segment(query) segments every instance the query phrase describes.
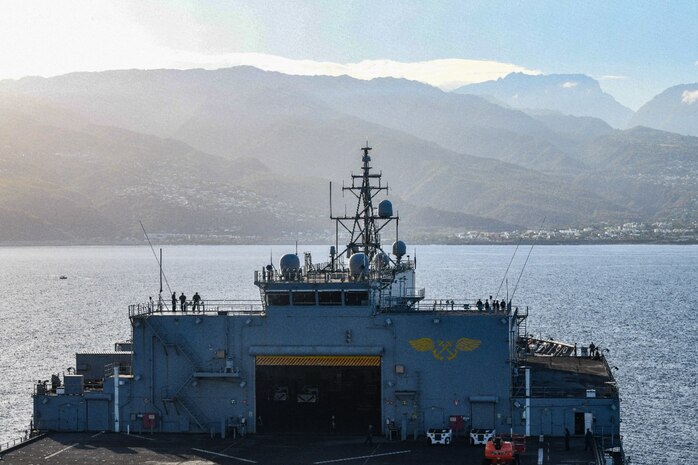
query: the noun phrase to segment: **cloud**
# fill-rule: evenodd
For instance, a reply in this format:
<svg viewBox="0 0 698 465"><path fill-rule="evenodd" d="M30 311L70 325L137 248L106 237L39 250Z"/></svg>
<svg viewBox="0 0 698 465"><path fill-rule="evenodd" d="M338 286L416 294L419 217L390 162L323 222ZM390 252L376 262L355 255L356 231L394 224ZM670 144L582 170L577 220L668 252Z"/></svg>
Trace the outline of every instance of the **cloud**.
<svg viewBox="0 0 698 465"><path fill-rule="evenodd" d="M596 79L602 81L607 80L627 80L628 78L627 76L617 75L604 75L599 77Z"/></svg>
<svg viewBox="0 0 698 465"><path fill-rule="evenodd" d="M258 53L205 53L172 49L154 44L144 45L125 44L124 48L135 53L126 53L123 49L116 53L118 47L108 47L115 52L104 55L93 53L88 49L78 55L82 58L76 62L75 58L55 59L56 63L44 63L40 66L26 67L22 69L4 69L0 65L0 78L17 78L29 75L37 75L48 77L76 71L98 71L118 69L158 69L162 68L177 69L189 69L194 68L215 69L246 65L269 71L274 71L292 75L319 75L336 76L345 75L364 80L385 77L402 78L428 84L449 91L464 85L498 79L514 72L537 75L543 73L517 65L493 61L460 59L443 59L415 62L400 62L389 60L366 60L355 63L341 63L322 61L291 59L274 55ZM5 62L22 62L18 59ZM60 50L55 53L60 56Z"/></svg>
<svg viewBox="0 0 698 465"><path fill-rule="evenodd" d="M0 43L12 45L0 47L0 78L18 78L31 75L49 77L77 71L97 71L121 69L187 69L196 68L213 69L244 65L249 65L265 70L298 75L346 75L365 80L381 77L393 77L414 80L448 90L467 84L497 79L513 72L536 74L542 73L515 64L484 60L442 59L407 63L388 60L366 60L354 63L342 63L308 60L296 60L263 53L221 52L219 47L215 52L196 46L200 38L199 24L189 24L189 14L176 9L165 11L167 21L157 27L147 24L138 16L135 21L129 2L95 2L91 0L67 0L63 2L48 2L40 0L25 0L9 6L0 0ZM145 7L138 15L155 14L154 8ZM262 47L253 41L248 47Z"/></svg>
<svg viewBox="0 0 698 465"><path fill-rule="evenodd" d="M698 89L690 91L687 90L682 93L682 103L689 105L698 102Z"/></svg>
<svg viewBox="0 0 698 465"><path fill-rule="evenodd" d="M174 61L181 63L187 62L206 68L248 65L268 71L275 71L295 75L323 75L334 76L347 75L358 79L367 80L384 77L403 78L429 84L447 91L468 84L494 80L514 72L529 74L541 74L541 72L512 64L493 61L460 59L442 59L407 63L388 60L368 60L346 64L308 60L295 60L273 55L253 53L237 53L209 56L192 56L188 53Z"/></svg>
<svg viewBox="0 0 698 465"><path fill-rule="evenodd" d="M579 84L577 82L569 81L568 81L564 83L563 82L562 87L566 89L570 89L575 87Z"/></svg>

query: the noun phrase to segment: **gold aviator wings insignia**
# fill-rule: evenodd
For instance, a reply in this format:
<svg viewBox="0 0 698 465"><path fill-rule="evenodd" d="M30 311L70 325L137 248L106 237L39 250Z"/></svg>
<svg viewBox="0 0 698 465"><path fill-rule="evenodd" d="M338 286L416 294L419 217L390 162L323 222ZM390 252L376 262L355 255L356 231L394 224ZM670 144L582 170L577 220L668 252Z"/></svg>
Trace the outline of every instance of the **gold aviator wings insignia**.
<svg viewBox="0 0 698 465"><path fill-rule="evenodd" d="M409 340L410 345L416 350L421 352L428 351L433 351L435 347L433 340L430 338L418 338L420 339Z"/></svg>
<svg viewBox="0 0 698 465"><path fill-rule="evenodd" d="M459 338L456 343L456 348L460 351L474 351L480 346L481 342L480 340L467 338Z"/></svg>

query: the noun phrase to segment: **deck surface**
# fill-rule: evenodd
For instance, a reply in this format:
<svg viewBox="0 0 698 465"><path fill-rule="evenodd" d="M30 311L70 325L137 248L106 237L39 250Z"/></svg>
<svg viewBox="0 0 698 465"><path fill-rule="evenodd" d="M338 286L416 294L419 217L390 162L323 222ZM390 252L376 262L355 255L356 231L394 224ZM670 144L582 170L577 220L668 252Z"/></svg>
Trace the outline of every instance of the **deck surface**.
<svg viewBox="0 0 698 465"><path fill-rule="evenodd" d="M387 441L382 437L375 437L372 445L364 444L365 438L354 436L272 436L258 435L234 439L230 438L222 439L199 435L163 434L145 435L106 433L54 433L21 447L2 454L2 463L15 465L46 464L57 465L90 464L116 465L129 464L162 465L257 464L279 465L308 464L336 464L391 465L404 464L481 465L484 452L483 446L469 446L464 438L457 438L451 446L428 446L425 441ZM540 454L544 464L586 465L593 460L592 452L585 452L583 438L572 438L570 451L565 451L562 438L550 438L541 443L532 438L528 444L526 453L521 460L522 465L538 464Z"/></svg>

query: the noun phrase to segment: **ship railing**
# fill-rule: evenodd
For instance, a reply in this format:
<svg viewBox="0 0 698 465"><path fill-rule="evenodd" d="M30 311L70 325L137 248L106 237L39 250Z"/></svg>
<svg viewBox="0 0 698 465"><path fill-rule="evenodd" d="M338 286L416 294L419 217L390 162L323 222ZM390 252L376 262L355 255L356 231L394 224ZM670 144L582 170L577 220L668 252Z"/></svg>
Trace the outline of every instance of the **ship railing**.
<svg viewBox="0 0 698 465"><path fill-rule="evenodd" d="M530 398L595 398L612 399L618 397L616 392L610 385L598 386L594 388L572 388L550 387L530 387ZM512 388L511 398L526 398L526 393L525 386L520 385Z"/></svg>
<svg viewBox="0 0 698 465"><path fill-rule="evenodd" d="M595 439L593 446L596 462L597 465L604 465L607 463L618 463L622 464L629 463L626 459L625 453L623 447L623 439L622 435L616 433L614 428L610 428L610 436L608 431L604 431L604 427L599 427L595 433Z"/></svg>
<svg viewBox="0 0 698 465"><path fill-rule="evenodd" d="M264 313L264 308L262 304L259 300L202 300L195 302L191 300L186 300L183 307L179 300L173 310L171 302L154 303L150 302L129 305L129 317L154 314L175 314L179 315L194 314L209 314L222 315L229 314L233 315L256 314L260 314Z"/></svg>
<svg viewBox="0 0 698 465"><path fill-rule="evenodd" d="M455 311L462 312L469 312L475 314L509 314L512 310L511 306L507 309L495 309L492 307L487 310L483 307L479 309L475 300L432 299L424 300L424 289L417 289L414 296L388 296L382 297L380 303L382 309L387 311L396 310L398 311L403 310L407 302L414 301L407 309L411 311L430 312L451 312Z"/></svg>
<svg viewBox="0 0 698 465"><path fill-rule="evenodd" d="M342 268L333 270L326 268L329 264L323 264L323 267L316 265L309 269L302 269L290 272L282 272L274 269L270 270L264 269L254 271L254 281L257 285L266 283L283 282L304 282L313 283L346 282L392 279L394 272L403 272L414 268L414 262L411 260L405 260L391 267L386 267L382 269L373 268L357 277L352 275L349 269Z"/></svg>
<svg viewBox="0 0 698 465"><path fill-rule="evenodd" d="M34 439L30 430L26 430L24 436L10 440L4 443L0 443L0 453L5 452L11 449L13 449L33 439Z"/></svg>
<svg viewBox="0 0 698 465"><path fill-rule="evenodd" d="M109 363L104 365L104 379L106 379L114 376L114 369L118 368L119 375L125 375L127 376L132 374L132 368L131 364L119 363Z"/></svg>

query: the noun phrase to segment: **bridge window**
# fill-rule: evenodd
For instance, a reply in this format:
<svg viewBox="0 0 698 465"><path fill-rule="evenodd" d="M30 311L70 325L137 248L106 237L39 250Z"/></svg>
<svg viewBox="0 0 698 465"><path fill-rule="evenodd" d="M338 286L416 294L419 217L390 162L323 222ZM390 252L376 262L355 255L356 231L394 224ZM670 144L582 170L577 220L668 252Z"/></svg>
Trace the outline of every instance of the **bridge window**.
<svg viewBox="0 0 698 465"><path fill-rule="evenodd" d="M266 293L267 305L272 306L286 306L290 304L290 300L288 292L275 292L271 293Z"/></svg>
<svg viewBox="0 0 698 465"><path fill-rule="evenodd" d="M293 298L293 305L316 305L316 297L314 291L296 291L292 292Z"/></svg>
<svg viewBox="0 0 698 465"><path fill-rule="evenodd" d="M345 305L350 306L363 306L368 305L368 291L347 291L344 295L344 299Z"/></svg>
<svg viewBox="0 0 698 465"><path fill-rule="evenodd" d="M341 291L319 291L318 294L319 305L326 305L324 306L333 305L342 305Z"/></svg>

